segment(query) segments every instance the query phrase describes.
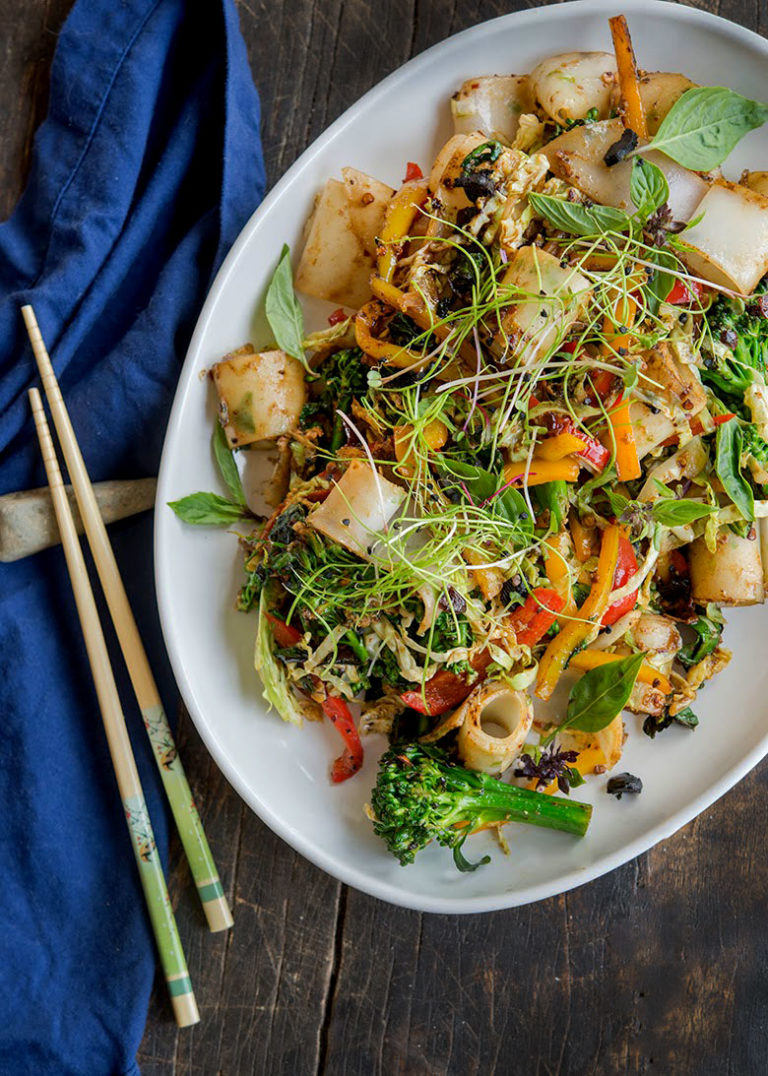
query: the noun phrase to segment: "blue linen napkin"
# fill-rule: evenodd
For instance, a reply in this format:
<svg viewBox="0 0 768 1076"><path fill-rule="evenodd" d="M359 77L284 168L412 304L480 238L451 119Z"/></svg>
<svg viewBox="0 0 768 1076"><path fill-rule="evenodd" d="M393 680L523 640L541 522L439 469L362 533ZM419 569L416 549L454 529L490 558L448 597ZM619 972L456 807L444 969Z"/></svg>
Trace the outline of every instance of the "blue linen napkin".
<svg viewBox="0 0 768 1076"><path fill-rule="evenodd" d="M26 302L35 306L92 479L138 477L155 474L180 363L213 271L264 192L265 179L259 139L259 106L232 0L78 0L62 31L52 69L49 115L37 135L28 187L10 221L0 226L0 493L45 484L25 393L37 377L18 309ZM4 881L0 913L0 1073L62 1076L138 1072L134 1056L142 1035L155 964L155 952L60 548L0 569L0 850ZM154 598L150 515L111 528L116 553L169 713L175 712L175 691L162 649ZM167 844L167 821L162 792L121 659L112 645L113 661L159 845Z"/></svg>

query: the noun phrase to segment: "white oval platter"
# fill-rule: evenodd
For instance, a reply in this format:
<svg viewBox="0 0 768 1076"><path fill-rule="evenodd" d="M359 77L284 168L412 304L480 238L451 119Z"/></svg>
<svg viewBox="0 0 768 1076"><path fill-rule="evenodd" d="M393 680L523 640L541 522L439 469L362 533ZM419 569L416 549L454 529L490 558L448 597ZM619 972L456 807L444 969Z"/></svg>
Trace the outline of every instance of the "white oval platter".
<svg viewBox="0 0 768 1076"><path fill-rule="evenodd" d="M184 526L165 505L168 501L200 489L221 489L209 448L215 412L213 389L200 372L244 341L268 342L260 311L264 291L284 241L298 251L304 222L322 182L349 163L396 186L409 159L427 168L450 129L449 97L466 78L481 74L526 72L544 57L563 50L612 49L607 19L621 9L628 18L639 62L644 69L681 71L699 83L727 85L759 101L768 99L768 43L744 29L695 9L649 0L587 0L525 11L487 22L439 44L396 71L349 109L291 167L247 223L217 276L201 314L184 365L167 432L159 480L155 532L157 591L165 640L182 696L209 751L240 796L277 834L314 863L346 883L382 899L418 910L447 913L491 911L553 896L602 875L672 834L736 783L768 752L768 614L760 607L729 612L725 643L735 652L732 663L703 694L697 709L702 723L694 733L674 726L652 741L641 733L638 717L626 716L630 736L619 768L642 776L643 795L618 802L606 795L603 780L592 780L575 794L596 804L591 829L584 840L521 826L506 827L511 853L505 857L490 836L480 833L465 846L470 858L490 851L493 863L469 875L456 872L449 850L431 846L403 869L375 836L362 810L373 786L381 738L368 740L364 771L343 786L331 786L328 766L341 748L335 732L324 724L309 724L299 731L266 711L252 662L255 619L233 610L242 570L234 537L217 530ZM743 167L768 168L768 132L750 133L732 155L724 171L737 179Z"/></svg>

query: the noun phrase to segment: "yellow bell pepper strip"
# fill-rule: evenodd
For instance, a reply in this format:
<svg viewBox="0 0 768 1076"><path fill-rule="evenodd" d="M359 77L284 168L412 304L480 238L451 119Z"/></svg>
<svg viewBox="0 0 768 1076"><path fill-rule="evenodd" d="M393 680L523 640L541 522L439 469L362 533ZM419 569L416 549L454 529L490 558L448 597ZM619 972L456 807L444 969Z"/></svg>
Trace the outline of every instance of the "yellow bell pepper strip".
<svg viewBox="0 0 768 1076"><path fill-rule="evenodd" d="M377 262L378 273L387 282L391 281L405 238L408 234L428 194L428 187L426 181L422 179L407 182L398 190L390 201L386 211L385 218L381 233L378 237L379 252Z"/></svg>
<svg viewBox="0 0 768 1076"><path fill-rule="evenodd" d="M579 477L579 464L575 459L569 458L553 461L534 458L531 462L530 467L526 475L527 466L525 461L506 464L503 471L505 483L510 484L521 482L530 487L552 481L561 480L574 483Z"/></svg>
<svg viewBox="0 0 768 1076"><path fill-rule="evenodd" d="M573 450L586 465L596 473L602 472L610 460L611 453L595 438L581 429L570 416L554 410L544 414L543 422L550 436L555 437L560 434L568 434L582 442L581 447ZM544 441L540 447L546 445Z"/></svg>
<svg viewBox="0 0 768 1076"><path fill-rule="evenodd" d="M594 581L589 594L578 612L579 620L571 620L549 644L540 662L535 692L538 697L545 700L550 697L565 666L578 646L585 642L597 627L607 607L612 590L619 549L620 527L611 524L604 532Z"/></svg>
<svg viewBox="0 0 768 1076"><path fill-rule="evenodd" d="M442 342L449 336L452 330L450 325L435 319L434 315L427 307L421 295L415 292L406 292L389 282L374 274L370 280L371 289L375 297L404 314L423 330L432 332ZM477 361L477 354L470 340L463 340L459 346L458 353L464 361L474 368ZM455 369L449 376L460 376L461 371ZM449 367L442 371L440 376L449 375Z"/></svg>
<svg viewBox="0 0 768 1076"><path fill-rule="evenodd" d="M402 289L373 273L370 280L371 289L375 297L397 310L402 310L402 305L406 294ZM424 316L420 318L418 310L414 310L410 316L420 327L426 329L430 327L429 318Z"/></svg>
<svg viewBox="0 0 768 1076"><path fill-rule="evenodd" d="M620 114L625 127L630 129L641 139L646 139L648 134L644 108L640 94L637 65L626 18L621 14L609 20L617 64L620 94Z"/></svg>
<svg viewBox="0 0 768 1076"><path fill-rule="evenodd" d="M378 338L375 334L380 320L389 312L382 302L374 300L362 306L355 318L355 338L358 347L369 356L396 367L405 368L424 361L424 355L404 347Z"/></svg>
<svg viewBox="0 0 768 1076"><path fill-rule="evenodd" d="M627 655L610 653L594 650L585 650L573 655L568 666L586 672L599 666L620 660ZM648 663L644 661L637 676L638 681L646 684L660 691L664 694L671 694L673 686L667 677Z"/></svg>
<svg viewBox="0 0 768 1076"><path fill-rule="evenodd" d="M583 450L586 446L586 441L574 434L566 431L547 438L538 445L534 453L534 459L555 462L563 459L572 454Z"/></svg>
<svg viewBox="0 0 768 1076"><path fill-rule="evenodd" d="M545 573L549 582L563 599L564 604L557 619L561 629L576 612L576 607L572 592L571 579L571 573L559 547L561 539L561 535L552 535L545 540L543 551Z"/></svg>

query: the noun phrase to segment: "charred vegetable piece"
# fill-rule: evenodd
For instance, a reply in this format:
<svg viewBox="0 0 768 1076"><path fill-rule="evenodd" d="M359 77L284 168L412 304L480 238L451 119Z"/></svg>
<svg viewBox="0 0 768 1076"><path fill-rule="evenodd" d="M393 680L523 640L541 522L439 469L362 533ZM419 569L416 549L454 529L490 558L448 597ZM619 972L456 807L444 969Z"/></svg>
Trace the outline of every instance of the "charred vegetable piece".
<svg viewBox="0 0 768 1076"><path fill-rule="evenodd" d="M638 777L629 773L622 773L610 778L607 783L606 787L606 791L620 800L624 794L631 794L636 795L641 793L643 788L642 780Z"/></svg>

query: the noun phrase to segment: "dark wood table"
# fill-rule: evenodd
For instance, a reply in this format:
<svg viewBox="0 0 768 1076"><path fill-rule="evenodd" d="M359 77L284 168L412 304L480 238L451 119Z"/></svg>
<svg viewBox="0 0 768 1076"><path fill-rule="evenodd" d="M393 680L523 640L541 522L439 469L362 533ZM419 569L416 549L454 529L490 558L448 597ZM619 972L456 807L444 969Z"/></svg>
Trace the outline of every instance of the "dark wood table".
<svg viewBox="0 0 768 1076"><path fill-rule="evenodd" d="M566 1074L759 1074L768 1070L768 854L768 766L764 763L703 816L660 846L596 882L555 899L507 912L466 917L425 915L393 907L348 889L306 862L270 832L240 801L209 758L187 716L181 715L179 743L237 921L233 933L209 935L177 844L172 845L172 891L201 1011L199 1028L177 1032L162 983L155 991L139 1059L144 1076L262 1073L296 1076L318 1072L353 1074ZM461 4L454 0L306 0L239 0L241 22L263 104L266 167L271 184L330 122L382 77L424 48L469 25L526 5L498 0ZM0 0L0 213L8 215L22 187L33 130L45 114L49 66L57 35L72 0ZM697 0L696 5L768 35L766 0Z"/></svg>

